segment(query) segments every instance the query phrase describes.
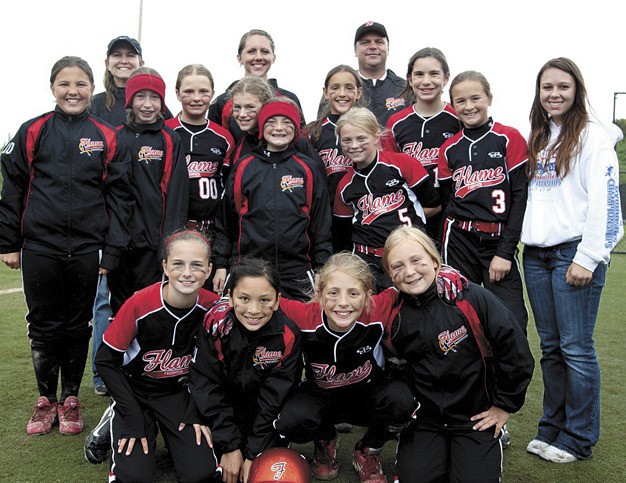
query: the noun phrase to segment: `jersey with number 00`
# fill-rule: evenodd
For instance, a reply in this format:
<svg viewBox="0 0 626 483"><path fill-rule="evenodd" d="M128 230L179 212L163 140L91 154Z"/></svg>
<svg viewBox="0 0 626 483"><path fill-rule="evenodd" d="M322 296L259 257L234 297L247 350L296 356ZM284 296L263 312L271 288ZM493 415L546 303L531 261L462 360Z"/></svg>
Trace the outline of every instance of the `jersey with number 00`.
<svg viewBox="0 0 626 483"><path fill-rule="evenodd" d="M385 136L384 147L386 151L402 152L418 160L429 173L434 184L438 186L436 172L440 146L447 140L453 137L461 129L455 110L446 102L444 107L439 113L427 118L417 113L413 105L391 116L386 126L387 136Z"/></svg>
<svg viewBox="0 0 626 483"><path fill-rule="evenodd" d="M353 217L353 229L352 242L377 248L383 246L387 237L392 230L401 225L414 225L421 226L425 225L424 207L434 207L439 205L439 199L427 172L422 165L407 155L400 153L393 153L378 151L374 162L363 170L349 169L339 183L334 204L334 214L339 217Z"/></svg>
<svg viewBox="0 0 626 483"><path fill-rule="evenodd" d="M527 148L525 140L516 129L495 122L491 120L479 128L463 130L444 143L440 150L438 165L438 178L441 183L451 183L451 196L446 212L447 216L456 220L496 222L506 224L510 222L509 217L517 192L524 194L523 201L525 206L526 180L522 169L527 160ZM523 206L520 212L523 219Z"/></svg>
<svg viewBox="0 0 626 483"><path fill-rule="evenodd" d="M198 221L209 221L213 224L217 207L223 191L224 183L229 167L230 157L234 147L234 140L229 132L214 122L208 121L204 129L194 132L187 127L177 116L165 122L181 137L190 181L188 219Z"/></svg>

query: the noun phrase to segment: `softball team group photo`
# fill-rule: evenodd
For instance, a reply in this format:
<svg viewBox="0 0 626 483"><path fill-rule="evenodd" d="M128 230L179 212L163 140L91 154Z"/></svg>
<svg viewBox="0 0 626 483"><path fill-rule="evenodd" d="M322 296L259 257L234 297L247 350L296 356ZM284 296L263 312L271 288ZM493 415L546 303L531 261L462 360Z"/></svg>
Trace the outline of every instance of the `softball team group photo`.
<svg viewBox="0 0 626 483"><path fill-rule="evenodd" d="M177 481L242 483L327 481L337 478L341 467L353 466L355 482L500 482L504 451L513 440L534 457L559 465L589 459L600 435L600 371L593 336L611 252L623 236L616 143L624 137L618 127L598 121L590 107L584 78L576 63L565 56L546 60L536 76L528 136L490 116L490 107L497 99L487 78L477 69L452 75L445 54L435 46L417 49L400 76L386 67L390 35L383 24L368 20L355 30L354 51L359 67L328 66L316 120L305 120L298 96L269 76L276 48L270 34L258 28L243 33L236 56L245 73L222 93L215 92L216 66L185 64L171 84L158 73L159 63L145 65L140 41L122 34L106 45L104 91L96 94L93 70L84 58L68 55L52 63L49 85L56 107L22 124L1 154L0 261L21 273L26 306L27 341L32 355L34 406L17 408L30 438L53 432L85 438L84 455L89 463L108 465L108 482L150 482L156 479L160 439L165 443ZM506 424L523 407L536 364L527 337L530 312L539 336L541 356L536 365L543 379L543 410L533 439L524 441ZM111 402L95 427L84 424L80 392L89 390ZM363 428L347 462L338 455L339 440L354 427ZM396 453L392 473L384 470L381 457L384 447ZM174 89L179 105L165 105L167 88ZM310 445L312 456L306 459L293 446ZM87 370L93 386L80 388Z"/></svg>

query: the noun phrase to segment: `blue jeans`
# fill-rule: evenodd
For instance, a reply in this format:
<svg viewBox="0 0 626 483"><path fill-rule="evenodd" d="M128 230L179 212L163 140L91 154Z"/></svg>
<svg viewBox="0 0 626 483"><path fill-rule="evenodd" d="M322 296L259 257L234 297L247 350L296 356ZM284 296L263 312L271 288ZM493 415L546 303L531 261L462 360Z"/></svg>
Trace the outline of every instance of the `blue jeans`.
<svg viewBox="0 0 626 483"><path fill-rule="evenodd" d="M112 313L109 301L109 291L106 276L102 276L99 283L93 310L92 360L93 382L95 386L104 384L98 372L94 362L97 351L102 341L103 335L110 323L110 317Z"/></svg>
<svg viewBox="0 0 626 483"><path fill-rule="evenodd" d="M542 349L541 366L544 386L543 415L539 421L537 439L552 445L581 459L589 458L592 454L592 448L598 440L600 429L600 371L593 340L593 335L607 268L603 262L598 265L589 284L577 287L566 283L566 273L576 253L578 240L553 247L545 248L526 246L523 255L524 277Z"/></svg>

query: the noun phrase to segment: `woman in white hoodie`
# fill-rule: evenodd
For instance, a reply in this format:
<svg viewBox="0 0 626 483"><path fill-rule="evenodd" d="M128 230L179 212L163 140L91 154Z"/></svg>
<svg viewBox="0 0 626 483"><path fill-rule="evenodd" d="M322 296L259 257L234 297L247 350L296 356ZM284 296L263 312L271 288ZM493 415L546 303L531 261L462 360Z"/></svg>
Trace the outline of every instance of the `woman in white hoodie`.
<svg viewBox="0 0 626 483"><path fill-rule="evenodd" d="M616 137L587 113L587 94L582 75L575 63L566 58L557 58L546 62L537 75L535 98L530 113L529 160L527 164L530 183L521 239L525 246L523 260L525 282L542 348L541 364L544 386L544 412L539 421L537 436L528 444L527 451L552 462L566 463L591 457L593 447L599 438L600 424L600 372L593 341L593 334L611 250L624 235L618 187L619 169L615 149Z"/></svg>

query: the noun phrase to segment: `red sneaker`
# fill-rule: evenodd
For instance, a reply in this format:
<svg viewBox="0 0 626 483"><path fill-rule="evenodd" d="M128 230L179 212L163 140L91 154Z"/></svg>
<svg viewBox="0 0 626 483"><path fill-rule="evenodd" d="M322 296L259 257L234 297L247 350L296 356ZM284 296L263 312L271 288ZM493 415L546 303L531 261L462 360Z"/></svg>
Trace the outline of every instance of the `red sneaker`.
<svg viewBox="0 0 626 483"><path fill-rule="evenodd" d="M59 430L61 434L68 435L72 435L81 433L83 429L83 420L80 413L80 404L78 398L75 396L68 396L63 405L59 405L58 408Z"/></svg>
<svg viewBox="0 0 626 483"><path fill-rule="evenodd" d="M387 480L384 474L380 460L380 454L383 449L364 448L362 451L357 449L354 450L353 455L353 465L355 469L359 474L360 481L368 483L387 483Z"/></svg>
<svg viewBox="0 0 626 483"><path fill-rule="evenodd" d="M335 438L327 441L321 440L314 441L314 456L311 465L312 474L316 479L326 481L334 479L338 474L340 463L336 460L337 451L339 444L339 434L336 434Z"/></svg>
<svg viewBox="0 0 626 483"><path fill-rule="evenodd" d="M51 403L47 397L42 396L37 399L33 415L28 421L26 431L30 435L41 435L49 433L57 419L57 409L58 403L56 402Z"/></svg>

